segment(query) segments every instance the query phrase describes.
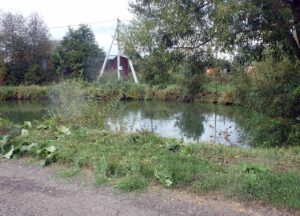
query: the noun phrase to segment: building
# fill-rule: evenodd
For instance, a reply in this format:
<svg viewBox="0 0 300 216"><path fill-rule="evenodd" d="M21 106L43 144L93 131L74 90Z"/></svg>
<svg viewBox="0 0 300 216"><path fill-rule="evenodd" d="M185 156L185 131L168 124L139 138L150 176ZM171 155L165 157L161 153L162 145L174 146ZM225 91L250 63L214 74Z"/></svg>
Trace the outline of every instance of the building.
<svg viewBox="0 0 300 216"><path fill-rule="evenodd" d="M127 80L128 78L129 65L129 61L128 57L124 56L125 55L120 55L120 69L121 75L123 79L123 80ZM117 65L118 61L117 59L117 55L112 55L111 57L110 55L106 64L104 72L106 73L110 73L114 71L117 71Z"/></svg>

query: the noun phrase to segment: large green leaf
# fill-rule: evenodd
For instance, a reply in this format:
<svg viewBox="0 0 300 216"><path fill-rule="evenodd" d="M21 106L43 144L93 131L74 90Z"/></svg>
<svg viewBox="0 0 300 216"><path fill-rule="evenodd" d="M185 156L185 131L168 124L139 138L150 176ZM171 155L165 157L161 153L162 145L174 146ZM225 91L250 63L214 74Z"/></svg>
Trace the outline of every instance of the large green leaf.
<svg viewBox="0 0 300 216"><path fill-rule="evenodd" d="M9 139L9 135L4 135L6 136L0 136L0 145L6 145L7 144Z"/></svg>
<svg viewBox="0 0 300 216"><path fill-rule="evenodd" d="M20 149L20 150L22 153L25 152L29 152L32 148L37 147L37 143L30 143L32 144L28 145L23 144Z"/></svg>
<svg viewBox="0 0 300 216"><path fill-rule="evenodd" d="M58 127L58 131L62 133L67 135L71 135L71 133L70 129L64 126L60 126L62 127Z"/></svg>
<svg viewBox="0 0 300 216"><path fill-rule="evenodd" d="M32 126L32 125L31 121L24 121L24 127L28 129L33 127Z"/></svg>
<svg viewBox="0 0 300 216"><path fill-rule="evenodd" d="M51 153L54 153L56 151L56 147L52 145L52 146L47 147L46 150L47 151Z"/></svg>
<svg viewBox="0 0 300 216"><path fill-rule="evenodd" d="M12 157L14 150L14 146L11 146L11 149L6 153L5 153L3 157L7 159L10 159Z"/></svg>
<svg viewBox="0 0 300 216"><path fill-rule="evenodd" d="M55 162L57 159L56 160L56 155L53 151L53 153L51 153L47 156L46 160L45 160L43 165L44 167L50 165L50 164Z"/></svg>

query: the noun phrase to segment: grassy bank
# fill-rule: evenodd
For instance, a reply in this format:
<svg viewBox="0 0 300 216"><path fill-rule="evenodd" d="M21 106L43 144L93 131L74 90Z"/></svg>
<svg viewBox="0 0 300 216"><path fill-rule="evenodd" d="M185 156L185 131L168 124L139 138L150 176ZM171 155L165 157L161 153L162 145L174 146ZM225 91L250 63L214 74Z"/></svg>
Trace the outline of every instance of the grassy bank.
<svg viewBox="0 0 300 216"><path fill-rule="evenodd" d="M156 86L150 86L143 84L137 84L130 82L123 82L103 83L93 83L75 82L80 88L80 94L83 95L98 99L109 99L113 97L116 97L122 100L150 100L169 101L190 102L192 101L206 103L213 103L230 104L234 103L234 97L231 88L221 89L219 91L215 92L212 87L206 91L192 96L187 94L182 87L175 85L170 85L163 88ZM64 83L59 84L55 84L47 86L0 86L0 100L21 100L44 99L51 97L52 94L56 94L58 88L59 90Z"/></svg>
<svg viewBox="0 0 300 216"><path fill-rule="evenodd" d="M34 85L30 86L0 86L0 100L27 100L40 99L44 99L48 97L51 87L49 86L39 86Z"/></svg>
<svg viewBox="0 0 300 216"><path fill-rule="evenodd" d="M160 185L170 188L177 188L200 194L218 193L234 199L246 201L262 201L276 206L296 209L300 209L300 147L286 148L262 149L258 148L252 149L246 149L203 143L192 144L182 143L173 139L162 138L150 133L135 133L129 134L121 132L100 131L91 127L79 127L73 124L65 126L61 125L54 119L33 123L27 122L22 125L15 125L2 119L0 121L1 145L0 152L7 158L29 155L35 158L45 160L45 165L55 162L67 165L69 169L62 174L67 177L77 175L83 167L92 170L97 184L108 184L125 191L137 191L146 190L149 185Z"/></svg>

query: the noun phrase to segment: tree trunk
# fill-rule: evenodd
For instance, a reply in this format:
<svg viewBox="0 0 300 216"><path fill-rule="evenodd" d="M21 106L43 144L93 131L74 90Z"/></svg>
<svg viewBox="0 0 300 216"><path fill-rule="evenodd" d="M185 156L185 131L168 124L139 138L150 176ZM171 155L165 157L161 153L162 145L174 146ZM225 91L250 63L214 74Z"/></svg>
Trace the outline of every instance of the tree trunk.
<svg viewBox="0 0 300 216"><path fill-rule="evenodd" d="M295 25L296 35L297 39L295 39L295 43L292 45L296 55L297 55L298 59L300 59L300 45L299 47L300 39L300 0L293 0L293 3L291 4L292 8L293 15L294 17Z"/></svg>

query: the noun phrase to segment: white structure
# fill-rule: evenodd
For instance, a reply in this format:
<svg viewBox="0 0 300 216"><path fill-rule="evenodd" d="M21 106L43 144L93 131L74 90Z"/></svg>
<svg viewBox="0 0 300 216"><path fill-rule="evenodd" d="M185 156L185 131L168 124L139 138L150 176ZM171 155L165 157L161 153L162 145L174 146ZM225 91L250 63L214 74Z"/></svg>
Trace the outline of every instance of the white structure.
<svg viewBox="0 0 300 216"><path fill-rule="evenodd" d="M100 73L98 77L98 79L100 79L102 75L103 75L109 59L111 50L114 42L116 39L117 45L117 68L118 80L122 79L121 78L121 72L123 69L121 65L120 64L120 60L121 56L124 57L126 56L121 55L121 52L119 48L119 31L120 21L118 17L117 22L117 27L113 37L113 39L108 51L105 59L101 69ZM128 59L130 58L125 57L129 60L128 61L131 71L132 72L135 83L139 83L137 77L131 60Z"/></svg>

